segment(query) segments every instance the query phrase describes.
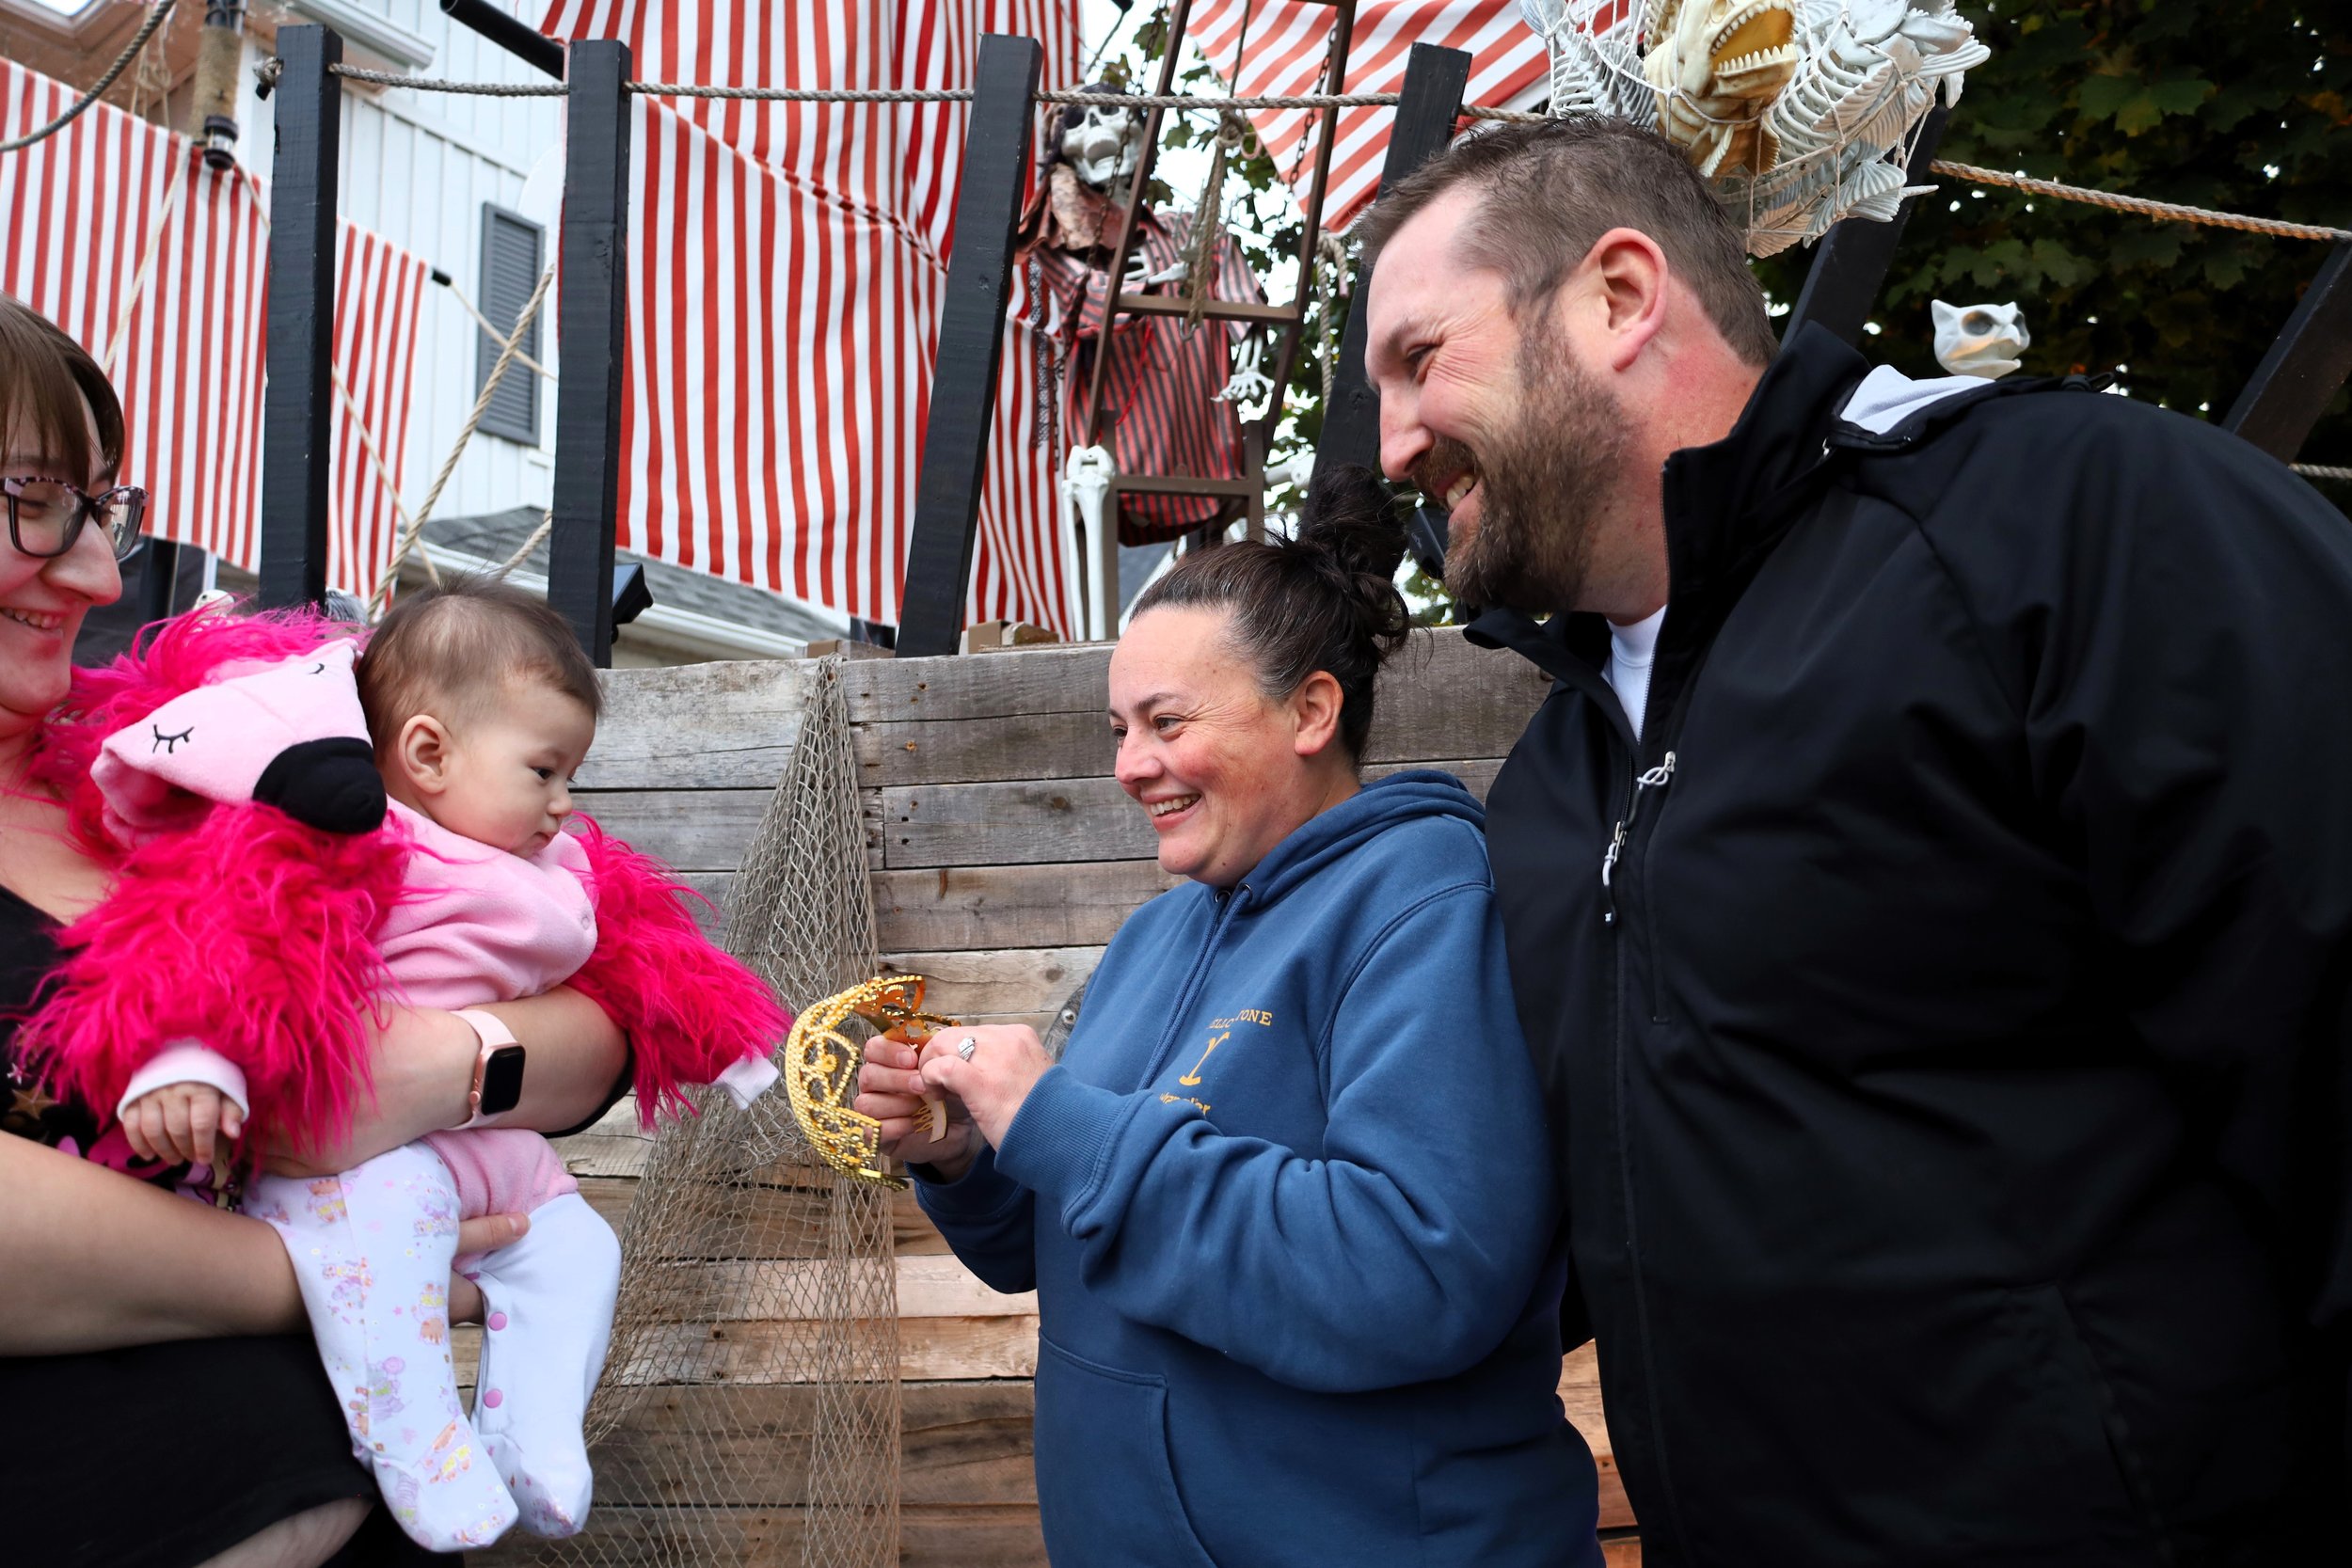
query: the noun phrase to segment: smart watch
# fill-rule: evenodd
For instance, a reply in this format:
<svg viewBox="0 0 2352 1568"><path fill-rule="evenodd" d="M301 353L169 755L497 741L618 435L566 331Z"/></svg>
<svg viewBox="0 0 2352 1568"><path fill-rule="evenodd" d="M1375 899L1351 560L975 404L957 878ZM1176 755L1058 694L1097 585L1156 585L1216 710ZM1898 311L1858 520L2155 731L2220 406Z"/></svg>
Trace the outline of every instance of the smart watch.
<svg viewBox="0 0 2352 1568"><path fill-rule="evenodd" d="M520 1101L526 1053L512 1033L495 1015L474 1007L456 1011L477 1034L480 1043L468 1097L469 1116L455 1131L486 1126Z"/></svg>

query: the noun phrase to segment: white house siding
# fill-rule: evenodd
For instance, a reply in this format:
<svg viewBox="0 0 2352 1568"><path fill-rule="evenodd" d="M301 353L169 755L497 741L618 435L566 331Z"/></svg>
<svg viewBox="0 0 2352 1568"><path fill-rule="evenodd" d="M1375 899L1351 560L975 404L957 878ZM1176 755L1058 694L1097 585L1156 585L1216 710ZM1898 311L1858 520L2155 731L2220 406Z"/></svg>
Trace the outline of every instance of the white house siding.
<svg viewBox="0 0 2352 1568"><path fill-rule="evenodd" d="M520 214L546 229L547 257L553 260L560 204L561 101L439 94L346 84L342 103L340 210L343 216L405 248L450 275L468 297L479 303L482 208L488 201ZM405 505L417 505L470 411L475 399L478 327L448 290L428 283L420 319L410 430L399 489ZM537 448L477 431L436 509L437 515L482 515L522 504L544 507L550 501L554 423L553 384L542 388ZM347 0L350 4L428 41L435 56L414 75L541 84L550 80L441 13L435 0ZM246 97L239 153L267 179L273 138L271 103ZM555 370L555 300L552 290L541 312L540 360ZM536 0L501 0L507 10L523 15ZM526 184L544 156L548 172L527 192ZM376 65L347 43L347 63ZM284 23L312 20L286 6ZM247 53L256 60L268 51L256 40Z"/></svg>

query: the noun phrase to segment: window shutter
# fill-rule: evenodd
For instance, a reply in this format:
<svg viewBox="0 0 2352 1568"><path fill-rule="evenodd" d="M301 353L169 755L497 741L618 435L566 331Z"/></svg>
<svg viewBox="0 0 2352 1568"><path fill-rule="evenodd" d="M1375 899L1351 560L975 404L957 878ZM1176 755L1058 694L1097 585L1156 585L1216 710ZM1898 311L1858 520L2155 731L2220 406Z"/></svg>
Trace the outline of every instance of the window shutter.
<svg viewBox="0 0 2352 1568"><path fill-rule="evenodd" d="M531 298L544 264L545 230L519 215L487 203L483 208L480 308L485 316L502 329L510 329ZM479 428L483 431L535 447L539 442L540 376L519 364L513 364L501 379ZM486 381L501 352L501 342L485 331L478 334L476 393ZM518 347L521 353L539 359L542 321L534 318Z"/></svg>

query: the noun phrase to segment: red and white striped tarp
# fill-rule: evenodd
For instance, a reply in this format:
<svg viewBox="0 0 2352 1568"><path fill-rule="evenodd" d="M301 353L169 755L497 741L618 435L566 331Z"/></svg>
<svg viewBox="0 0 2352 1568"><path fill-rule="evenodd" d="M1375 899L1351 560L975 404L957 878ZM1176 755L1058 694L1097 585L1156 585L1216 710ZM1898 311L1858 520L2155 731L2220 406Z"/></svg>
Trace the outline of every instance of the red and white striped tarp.
<svg viewBox="0 0 2352 1568"><path fill-rule="evenodd" d="M266 226L254 182L244 170L208 170L189 139L103 103L56 135L22 151L0 155L0 210L8 219L0 240L0 288L48 317L89 351L109 374L124 404L127 445L120 478L151 492L148 530L156 536L195 544L244 564L256 557ZM18 135L47 122L79 97L75 90L12 62L0 60L0 137Z"/></svg>
<svg viewBox="0 0 2352 1568"><path fill-rule="evenodd" d="M328 583L367 601L389 567L403 522L397 492L405 465L420 314L429 264L373 232L343 220L340 228L333 361L339 406L334 421L328 540Z"/></svg>
<svg viewBox="0 0 2352 1568"><path fill-rule="evenodd" d="M880 621L898 621L968 109L963 104L820 105L638 98L631 199L628 364L622 407L621 546ZM969 87L980 34L1018 32L1042 40L1046 86L1073 84L1082 60L1074 0L553 0L543 25L553 36L619 38L630 43L638 79L806 87ZM1057 453L1035 445L1036 370L1027 300L1017 283L1009 322L967 619L1020 619L1072 633L1076 624L1057 503Z"/></svg>
<svg viewBox="0 0 2352 1568"><path fill-rule="evenodd" d="M1427 43L1462 50L1473 55L1464 103L1529 109L1549 95L1549 67L1545 43L1521 18L1518 0L1362 0L1356 8L1343 89L1347 94L1400 92L1411 44ZM1318 92L1331 32L1332 9L1317 0L1201 0L1191 11L1187 28L1217 74L1240 96L1279 96ZM1335 233L1350 225L1375 194L1394 111L1388 108L1352 108L1340 111L1323 223ZM1254 113L1258 133L1279 169L1302 199L1311 184L1316 111L1295 110Z"/></svg>
<svg viewBox="0 0 2352 1568"><path fill-rule="evenodd" d="M202 547L247 570L258 570L261 428L264 361L267 224L264 189L246 169L210 170L190 140L103 103L40 144L0 157L0 288L53 320L105 368L125 406L126 450L120 479L151 491L150 533ZM335 364L394 477L403 458L423 263L361 230L342 225ZM350 411L338 410L328 582L365 596L389 561L393 533L389 485L368 464ZM0 60L0 139L46 124L79 96L77 91L8 60Z"/></svg>

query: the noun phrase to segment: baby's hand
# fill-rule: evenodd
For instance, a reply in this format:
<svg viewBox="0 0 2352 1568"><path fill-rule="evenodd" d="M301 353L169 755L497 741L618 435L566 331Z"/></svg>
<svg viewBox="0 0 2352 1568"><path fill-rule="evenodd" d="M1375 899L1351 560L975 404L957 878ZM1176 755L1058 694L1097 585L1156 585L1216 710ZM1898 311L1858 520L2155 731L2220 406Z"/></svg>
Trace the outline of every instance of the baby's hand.
<svg viewBox="0 0 2352 1568"><path fill-rule="evenodd" d="M214 1164L216 1137L223 1148L241 1135L244 1115L237 1102L211 1085L185 1082L166 1085L145 1093L122 1107L119 1121L132 1150L143 1158L172 1163Z"/></svg>

